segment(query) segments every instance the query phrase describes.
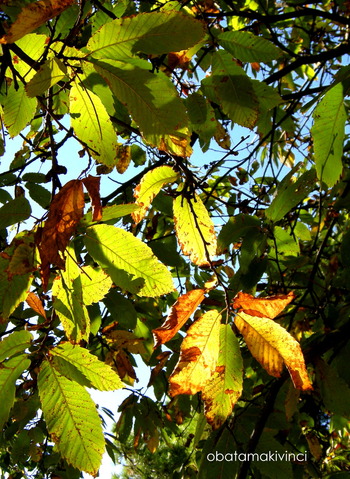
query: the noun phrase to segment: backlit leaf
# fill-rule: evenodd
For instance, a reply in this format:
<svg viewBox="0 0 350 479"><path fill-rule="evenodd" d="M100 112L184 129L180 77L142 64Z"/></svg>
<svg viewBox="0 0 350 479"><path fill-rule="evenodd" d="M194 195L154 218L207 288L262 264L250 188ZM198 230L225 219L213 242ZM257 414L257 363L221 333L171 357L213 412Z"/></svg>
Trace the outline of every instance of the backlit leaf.
<svg viewBox="0 0 350 479"><path fill-rule="evenodd" d="M141 181L136 187L134 191L135 202L141 208L133 213L132 216L136 224L140 222L144 217L153 199L159 192L164 185L168 183L172 183L178 179L178 172L177 174L171 166L161 166L146 173L141 180Z"/></svg>
<svg viewBox="0 0 350 479"><path fill-rule="evenodd" d="M219 340L221 316L215 309L207 312L199 319L192 324L188 330L185 338L182 343L179 361L169 379L170 386L169 393L172 397L180 394L194 394L203 389L204 385L210 378L215 369L217 363L219 352Z"/></svg>
<svg viewBox="0 0 350 479"><path fill-rule="evenodd" d="M29 98L26 93L23 84L19 83L17 91L13 83L7 90L7 95L3 97L2 101L3 105L3 111L4 123L11 137L17 136L27 125L34 117L37 107L37 102L36 98Z"/></svg>
<svg viewBox="0 0 350 479"><path fill-rule="evenodd" d="M170 340L182 327L203 300L205 291L204 289L194 289L179 297L172 307L166 319L161 327L153 330L153 334L155 339L155 348L162 344L163 344Z"/></svg>
<svg viewBox="0 0 350 479"><path fill-rule="evenodd" d="M117 161L117 147L118 149L117 135L109 116L103 104L98 96L91 91L86 89L80 82L76 81L72 84L70 92L70 102L71 124L77 137L88 147L91 155L95 160L108 166L114 166Z"/></svg>
<svg viewBox="0 0 350 479"><path fill-rule="evenodd" d="M241 292L234 298L234 308L238 308L248 314L252 316L263 317L271 319L277 317L294 298L295 296L293 292L290 292L286 295L282 295L267 297L260 297L256 298L251 295L246 293Z"/></svg>
<svg viewBox="0 0 350 479"><path fill-rule="evenodd" d="M107 270L113 281L116 285L127 291L138 294L140 296L147 296L154 297L171 292L174 288L171 275L167 268L161 263L157 259L153 254L151 249L140 240L128 232L110 225L96 225L88 229L84 240L89 253L101 266Z"/></svg>
<svg viewBox="0 0 350 479"><path fill-rule="evenodd" d="M107 23L102 27L92 36L87 45L88 49L95 58L105 58L118 59L131 56L134 53L140 52L157 55L170 52L177 52L185 49L200 41L204 35L204 31L202 23L189 16L173 11L166 12L155 12L139 14L136 16L118 19Z"/></svg>
<svg viewBox="0 0 350 479"><path fill-rule="evenodd" d="M216 237L213 223L206 208L198 195L194 195L194 197L190 197L180 194L174 201L173 207L175 227L177 238L183 254L188 255L193 263L199 266L204 266L209 265L209 259L215 255L217 246Z"/></svg>
<svg viewBox="0 0 350 479"><path fill-rule="evenodd" d="M102 391L110 391L122 388L124 386L119 377L111 367L101 361L87 350L77 345L66 342L67 343L62 343L51 350L50 353L53 357L52 364L60 373L65 374L60 371L59 363L55 362L56 358L59 358L64 361L68 362L82 373L88 380L92 384L89 386Z"/></svg>
<svg viewBox="0 0 350 479"><path fill-rule="evenodd" d="M49 361L43 361L38 377L39 394L44 415L49 433L59 452L65 460L76 468L95 476L101 464L105 443L100 419L95 405L85 388L75 382L71 381L57 371Z"/></svg>
<svg viewBox="0 0 350 479"><path fill-rule="evenodd" d="M40 299L35 293L31 292L27 295L26 301L29 307L31 307L34 311L40 315L45 319L46 319L46 313L41 300Z"/></svg>
<svg viewBox="0 0 350 479"><path fill-rule="evenodd" d="M220 343L218 361L214 373L206 383L203 389L202 398L205 405L205 414L208 422L214 429L218 429L232 412L234 406L242 393L243 385L243 362L238 341L232 330L231 325L227 324L220 324Z"/></svg>
<svg viewBox="0 0 350 479"><path fill-rule="evenodd" d="M0 40L0 44L13 43L34 30L49 20L57 16L74 3L74 0L40 0L24 6L15 21L5 35Z"/></svg>
<svg viewBox="0 0 350 479"><path fill-rule="evenodd" d="M62 254L65 250L72 235L75 231L78 224L83 215L84 203L84 196L82 182L79 180L71 180L55 195L50 205L48 217L42 230L37 243L41 260L41 272L44 290L46 290L48 283L51 263L61 269L65 269L65 262Z"/></svg>
<svg viewBox="0 0 350 479"><path fill-rule="evenodd" d="M27 355L22 355L11 358L7 361L2 363L0 369L0 399L1 403L0 414L0 428L2 428L7 420L15 399L16 381L23 371L27 369L30 365L30 361L27 357Z"/></svg>
<svg viewBox="0 0 350 479"><path fill-rule="evenodd" d="M314 123L311 131L313 140L315 161L318 179L324 181L330 188L338 181L342 172L343 165L342 161L343 145L345 134L345 123L347 119L347 115L344 100L343 88L342 83L338 83L330 89L319 103L316 108L313 115Z"/></svg>
<svg viewBox="0 0 350 479"><path fill-rule="evenodd" d="M242 300L243 307L240 302L240 295L238 295L238 299L234 301L233 306L240 309L235 317L235 325L243 336L247 345L255 359L264 367L269 374L276 377L280 377L285 363L295 387L302 390L310 390L312 387L308 376L302 351L299 344L285 329L268 317L262 316L266 311L267 315L273 315L276 310L277 314L292 300L293 295L270 297L267 303L259 302L255 303L255 298L251 297L250 300L245 295ZM259 315L251 315L257 313Z"/></svg>
<svg viewBox="0 0 350 479"><path fill-rule="evenodd" d="M89 194L92 205L92 221L100 221L102 218L102 206L100 196L100 177L94 177L90 175L88 177L83 179L82 181Z"/></svg>
<svg viewBox="0 0 350 479"><path fill-rule="evenodd" d="M102 220L105 222L117 222L114 221L122 217L130 214L135 211L139 209L139 206L134 203L130 204L126 204L107 206L102 208ZM83 225L88 225L95 222L92 219L92 212L87 212L83 217L80 223Z"/></svg>
<svg viewBox="0 0 350 479"><path fill-rule="evenodd" d="M42 65L38 71L34 76L27 84L25 88L28 96L33 97L41 95L47 90L65 77L67 70L64 64L57 58L53 58L48 60Z"/></svg>
<svg viewBox="0 0 350 479"><path fill-rule="evenodd" d="M7 358L11 357L15 355L19 352L22 352L29 347L33 338L30 332L23 330L21 331L15 331L5 338L1 340L0 345L0 362L4 361Z"/></svg>
<svg viewBox="0 0 350 479"><path fill-rule="evenodd" d="M258 37L250 32L234 31L230 31L219 34L218 40L222 47L235 57L243 62L268 62L277 59L281 52L273 43L262 37Z"/></svg>

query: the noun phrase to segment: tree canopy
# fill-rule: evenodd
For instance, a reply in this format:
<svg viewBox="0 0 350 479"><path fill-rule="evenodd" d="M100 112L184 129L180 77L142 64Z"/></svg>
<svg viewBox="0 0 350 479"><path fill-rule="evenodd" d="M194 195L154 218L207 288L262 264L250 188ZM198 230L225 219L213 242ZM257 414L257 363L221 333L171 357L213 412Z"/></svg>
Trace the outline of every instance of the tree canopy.
<svg viewBox="0 0 350 479"><path fill-rule="evenodd" d="M0 428L0 470L10 478L79 478L84 472L97 476L104 451L125 468L120 477L146 478L316 478L343 479L350 471L350 371L347 364L350 352L350 221L348 100L350 88L349 45L350 11L349 1L261 1L6 0L1 3L0 55L0 97L2 170L0 174ZM130 394L114 412L94 403L88 391L92 388L103 392L126 388ZM150 372L149 383L137 385L141 362ZM113 434L104 428L105 414L116 420Z"/></svg>

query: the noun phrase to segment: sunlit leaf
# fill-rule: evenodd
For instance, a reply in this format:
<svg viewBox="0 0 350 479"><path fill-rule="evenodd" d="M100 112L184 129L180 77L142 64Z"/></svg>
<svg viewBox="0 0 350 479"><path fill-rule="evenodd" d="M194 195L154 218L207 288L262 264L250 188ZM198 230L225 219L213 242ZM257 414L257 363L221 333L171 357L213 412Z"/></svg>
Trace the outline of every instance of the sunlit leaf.
<svg viewBox="0 0 350 479"><path fill-rule="evenodd" d="M66 461L77 469L96 475L101 463L104 450L104 438L100 419L94 403L85 388L75 382L71 381L57 371L49 361L43 361L38 377L38 385L41 404L49 433L59 452Z"/></svg>
<svg viewBox="0 0 350 479"><path fill-rule="evenodd" d="M29 98L24 88L23 84L19 83L17 91L12 83L8 89L6 96L2 99L3 109L4 123L11 137L17 136L27 125L34 117L37 107L37 102L36 98Z"/></svg>
<svg viewBox="0 0 350 479"><path fill-rule="evenodd" d="M248 314L252 316L261 317L272 319L279 315L285 308L294 298L295 296L293 292L290 292L286 295L282 295L267 297L259 297L255 298L251 295L246 293L241 292L234 298L234 308L238 308Z"/></svg>
<svg viewBox="0 0 350 479"><path fill-rule="evenodd" d="M27 295L26 301L29 307L31 307L34 311L45 319L46 319L46 313L41 300L40 299L35 293L31 292Z"/></svg>
<svg viewBox="0 0 350 479"><path fill-rule="evenodd" d="M244 62L268 62L277 59L281 52L273 43L262 37L258 37L250 32L234 31L230 31L219 34L218 40L222 47L230 53L236 58Z"/></svg>
<svg viewBox="0 0 350 479"><path fill-rule="evenodd" d="M91 200L92 206L92 221L100 221L102 218L102 206L100 196L100 177L94 177L90 175L88 177L83 179L82 181L89 194Z"/></svg>
<svg viewBox="0 0 350 479"><path fill-rule="evenodd" d="M7 358L11 357L15 355L19 352L24 352L30 345L33 338L30 332L23 330L21 331L15 331L5 338L1 340L0 345L0 362L4 361Z"/></svg>
<svg viewBox="0 0 350 479"><path fill-rule="evenodd" d="M4 44L7 43L13 43L34 30L49 20L57 16L74 3L74 0L40 0L24 6L15 21L5 35L0 39L0 43Z"/></svg>
<svg viewBox="0 0 350 479"><path fill-rule="evenodd" d="M242 393L243 385L243 362L238 341L232 330L231 324L220 324L220 341L218 361L214 373L206 383L203 389L202 397L205 405L205 414L208 422L214 429L218 429L232 412L234 406Z"/></svg>
<svg viewBox="0 0 350 479"><path fill-rule="evenodd" d="M27 84L25 88L28 96L33 97L41 95L47 90L61 80L66 76L67 70L65 66L58 58L55 57L45 62L34 76Z"/></svg>
<svg viewBox="0 0 350 479"><path fill-rule="evenodd" d="M311 130L313 140L315 161L318 179L324 181L330 188L338 181L342 172L343 165L342 160L344 136L345 136L345 123L347 119L347 115L344 100L343 88L342 83L338 83L329 90L317 106L313 114L314 122L313 126Z"/></svg>
<svg viewBox="0 0 350 479"><path fill-rule="evenodd" d="M185 338L182 343L179 361L169 379L170 386L169 393L172 397L180 394L194 394L202 390L205 384L210 378L215 369L217 363L219 352L219 341L221 316L217 311L213 310L205 313L200 319L196 320L188 330Z"/></svg>
<svg viewBox="0 0 350 479"><path fill-rule="evenodd" d="M153 254L150 248L140 240L128 232L110 225L97 225L88 229L84 240L89 253L101 266L107 270L113 281L116 285L130 292L138 294L140 296L147 296L154 297L171 292L174 289L171 274L163 264L161 264Z"/></svg>
<svg viewBox="0 0 350 479"><path fill-rule="evenodd" d="M198 195L191 197L184 194L179 194L174 201L173 206L175 227L177 238L183 254L188 255L193 263L200 266L208 265L211 258L215 255L217 246L216 237L213 223L206 208ZM181 185L179 189L183 189Z"/></svg>
<svg viewBox="0 0 350 479"><path fill-rule="evenodd" d="M70 239L83 215L84 203L84 196L82 182L79 180L71 180L54 196L49 209L49 214L41 233L37 240L37 245L39 250L41 261L41 272L44 291L47 287L49 278L49 272L50 264L56 265L59 269L64 269L65 263L62 253L64 253Z"/></svg>
<svg viewBox="0 0 350 479"><path fill-rule="evenodd" d="M178 179L178 174L171 166L161 166L146 173L141 180L141 181L136 187L134 191L135 202L141 208L132 214L135 223L139 223L144 217L153 199L159 192L164 185L168 183L172 183Z"/></svg>
<svg viewBox="0 0 350 479"><path fill-rule="evenodd" d="M134 203L130 204L126 204L107 206L102 208L102 220L105 222L116 222L116 220L122 217L130 214L135 211L139 209L139 206ZM87 212L83 217L80 223L84 225L88 225L95 222L92 219L92 212Z"/></svg>
<svg viewBox="0 0 350 479"><path fill-rule="evenodd" d="M168 341L180 330L187 320L203 300L205 291L204 289L194 289L179 297L172 307L167 317L162 325L158 328L153 330L153 334L155 339L155 348L162 344L166 343Z"/></svg>
<svg viewBox="0 0 350 479"><path fill-rule="evenodd" d="M277 296L269 298L268 302L257 302L255 305L255 298L251 298L243 297L241 306L240 294L233 304L234 308L240 308L235 318L235 325L243 336L248 347L255 358L266 370L271 376L280 377L285 363L295 387L302 390L310 390L312 387L308 376L302 351L298 342L282 327L271 319L270 320L269 315L277 314L292 300L293 295L279 297ZM262 316L266 313L266 317Z"/></svg>

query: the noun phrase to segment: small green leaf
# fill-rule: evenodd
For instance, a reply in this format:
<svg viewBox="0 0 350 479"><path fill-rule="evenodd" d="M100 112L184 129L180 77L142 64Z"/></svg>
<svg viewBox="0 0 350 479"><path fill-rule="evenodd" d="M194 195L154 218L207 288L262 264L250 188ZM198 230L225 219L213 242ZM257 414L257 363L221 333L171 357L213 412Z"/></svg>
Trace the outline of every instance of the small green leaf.
<svg viewBox="0 0 350 479"><path fill-rule="evenodd" d="M286 230L278 226L274 226L274 241L271 241L271 247L276 250L276 256L284 255L291 256L295 256L299 255L300 251L299 243L295 239L292 233L289 229Z"/></svg>
<svg viewBox="0 0 350 479"><path fill-rule="evenodd" d="M318 179L322 181L331 187L339 180L343 167L342 158L345 133L345 123L347 119L347 115L344 103L343 88L342 84L338 83L327 92L316 108L313 115L314 123L311 131L313 139L314 151L317 174Z"/></svg>
<svg viewBox="0 0 350 479"><path fill-rule="evenodd" d="M221 254L224 253L228 246L232 243L236 242L240 240L247 234L257 229L261 232L261 222L256 216L252 216L245 214L240 214L230 218L228 222L224 224L218 236L218 245L217 254Z"/></svg>
<svg viewBox="0 0 350 479"><path fill-rule="evenodd" d="M114 283L118 286L130 292L135 293L141 296L147 296L154 297L168 293L174 290L171 274L164 265L160 263L154 255L149 247L130 233L110 225L96 225L88 229L84 240L89 253L103 268L106 268Z"/></svg>
<svg viewBox="0 0 350 479"><path fill-rule="evenodd" d="M316 363L316 379L321 395L322 400L326 409L333 413L338 414L349 419L350 419L350 404L348 400L350 393L350 389L346 382L340 377L335 369L321 359L318 359Z"/></svg>
<svg viewBox="0 0 350 479"><path fill-rule="evenodd" d="M221 33L218 37L219 44L232 55L243 62L268 62L276 59L281 55L281 51L272 43L263 37L259 37L249 32L233 31Z"/></svg>
<svg viewBox="0 0 350 479"><path fill-rule="evenodd" d="M27 125L33 118L37 107L37 99L28 97L22 83L17 84L19 85L17 91L12 83L8 89L7 94L3 99L3 103L4 123L11 137L17 136Z"/></svg>
<svg viewBox="0 0 350 479"><path fill-rule="evenodd" d="M301 165L297 165L283 180L278 187L277 193L271 204L265 211L266 217L274 222L281 220L290 210L296 206L315 188L316 174L314 169L309 170L304 173L294 182L293 179L293 175Z"/></svg>
<svg viewBox="0 0 350 479"><path fill-rule="evenodd" d="M0 209L0 229L2 229L25 220L31 215L31 207L27 199L23 196L20 196L6 203Z"/></svg>
<svg viewBox="0 0 350 479"><path fill-rule="evenodd" d="M100 419L95 405L88 393L82 386L68 379L57 371L49 361L43 361L38 377L39 394L44 415L49 433L59 452L66 461L76 468L95 476L101 464L105 443Z"/></svg>
<svg viewBox="0 0 350 479"><path fill-rule="evenodd" d="M87 45L88 49L95 58L101 58L120 59L124 57L129 57L138 52L142 52L148 54L159 55L164 53L180 51L186 49L200 41L204 35L204 30L201 22L193 18L174 11L167 12L155 12L139 14L136 16L118 19L107 23L102 27L92 36Z"/></svg>
<svg viewBox="0 0 350 479"><path fill-rule="evenodd" d="M0 400L1 404L0 413L0 428L2 428L7 420L15 399L16 381L23 371L29 367L30 361L27 357L27 355L21 355L12 358L1 364L0 371Z"/></svg>
<svg viewBox="0 0 350 479"><path fill-rule="evenodd" d="M136 204L140 206L140 209L132 214L132 216L136 224L140 222L144 217L153 199L165 184L175 182L179 176L177 172L175 172L173 168L169 166L161 166L146 173L141 180L141 182L135 187L134 194Z"/></svg>
<svg viewBox="0 0 350 479"><path fill-rule="evenodd" d="M139 205L131 203L133 204L126 204L107 206L102 209L102 222L111 222L129 214L139 209ZM87 212L83 217L80 223L84 225L89 225L96 222L92 221L92 212Z"/></svg>
<svg viewBox="0 0 350 479"><path fill-rule="evenodd" d="M27 182L25 185L26 189L27 188L32 199L36 202L44 209L48 209L49 206L51 201L52 196L50 192L45 188L39 184L31 183Z"/></svg>
<svg viewBox="0 0 350 479"><path fill-rule="evenodd" d="M4 361L7 358L11 357L15 355L19 352L22 352L29 347L33 338L30 332L25 330L20 331L15 331L5 338L0 342L0 362Z"/></svg>
<svg viewBox="0 0 350 479"><path fill-rule="evenodd" d="M47 90L65 77L67 72L67 68L59 59L55 57L46 61L40 68L36 73L32 79L28 82L25 88L28 96L31 97L35 97L43 94Z"/></svg>
<svg viewBox="0 0 350 479"><path fill-rule="evenodd" d="M108 365L101 361L87 350L77 345L73 345L67 342L68 343L63 343L52 349L50 352L53 357L52 363L54 367L56 367L55 358L59 358L69 363L73 366L85 376L91 384L90 386L101 391L110 391L122 388L124 385L115 371ZM61 372L58 367L59 372Z"/></svg>
<svg viewBox="0 0 350 479"><path fill-rule="evenodd" d="M99 97L92 92L87 90L80 82L75 81L72 85L70 93L70 103L71 123L77 137L85 143L89 148L90 155L99 162L109 166L114 166L117 161L117 146L118 148L117 135L108 114Z"/></svg>

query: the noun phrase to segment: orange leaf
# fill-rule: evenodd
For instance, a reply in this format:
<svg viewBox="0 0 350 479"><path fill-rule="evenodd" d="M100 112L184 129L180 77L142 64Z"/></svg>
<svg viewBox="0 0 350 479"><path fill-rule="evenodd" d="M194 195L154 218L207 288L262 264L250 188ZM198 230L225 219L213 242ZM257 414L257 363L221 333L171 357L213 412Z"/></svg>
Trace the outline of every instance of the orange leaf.
<svg viewBox="0 0 350 479"><path fill-rule="evenodd" d="M172 307L168 316L162 326L152 331L153 332L155 343L154 348L157 348L161 344L165 343L174 337L176 333L180 330L187 320L203 300L205 291L204 289L195 289L179 297Z"/></svg>
<svg viewBox="0 0 350 479"><path fill-rule="evenodd" d="M43 305L39 297L32 292L30 292L27 297L26 301L30 308L31 308L37 313L45 319L47 319L45 309L44 311Z"/></svg>
<svg viewBox="0 0 350 479"><path fill-rule="evenodd" d="M241 292L234 298L233 306L234 308L244 312L252 316L263 317L272 319L279 315L283 310L295 297L293 292L290 292L286 295L278 295L270 297L260 298L255 298L251 295Z"/></svg>
<svg viewBox="0 0 350 479"><path fill-rule="evenodd" d="M92 205L92 221L100 221L102 218L102 206L100 196L100 177L94 177L90 175L88 177L82 180L84 185L88 192Z"/></svg>
<svg viewBox="0 0 350 479"><path fill-rule="evenodd" d="M219 353L219 337L221 316L215 309L207 312L188 329L187 335L183 341L181 347L180 357L175 369L169 378L170 388L169 393L171 397L180 394L194 394L202 390L204 385L210 378L215 369Z"/></svg>
<svg viewBox="0 0 350 479"><path fill-rule="evenodd" d="M287 303L292 299L291 295L288 302L286 297L280 297L276 296L268 299L267 307L258 298L256 307L254 303L254 298L249 299L249 306L252 310L239 311L235 318L235 324L243 336L247 345L255 359L264 367L269 374L279 378L283 369L283 364L285 364L289 372L295 387L302 390L308 390L312 388L307 372L304 359L300 345L284 328L269 318L260 316L266 307L268 313L277 315L281 310L281 304ZM239 299L234 301L234 307L238 307ZM259 316L250 314L256 312L260 315Z"/></svg>
<svg viewBox="0 0 350 479"><path fill-rule="evenodd" d="M40 235L36 240L40 255L41 261L41 273L43 284L43 289L46 290L48 285L50 270L50 264L56 265L59 269L65 269L65 261L63 255L59 254L64 252L72 235L75 231L78 224L83 215L84 203L84 199L83 186L81 180L71 180L56 194L51 203L48 216Z"/></svg>
<svg viewBox="0 0 350 479"><path fill-rule="evenodd" d="M5 35L0 40L0 44L6 44L13 43L42 25L49 20L60 14L66 9L73 4L75 0L40 0L24 6L18 16Z"/></svg>

